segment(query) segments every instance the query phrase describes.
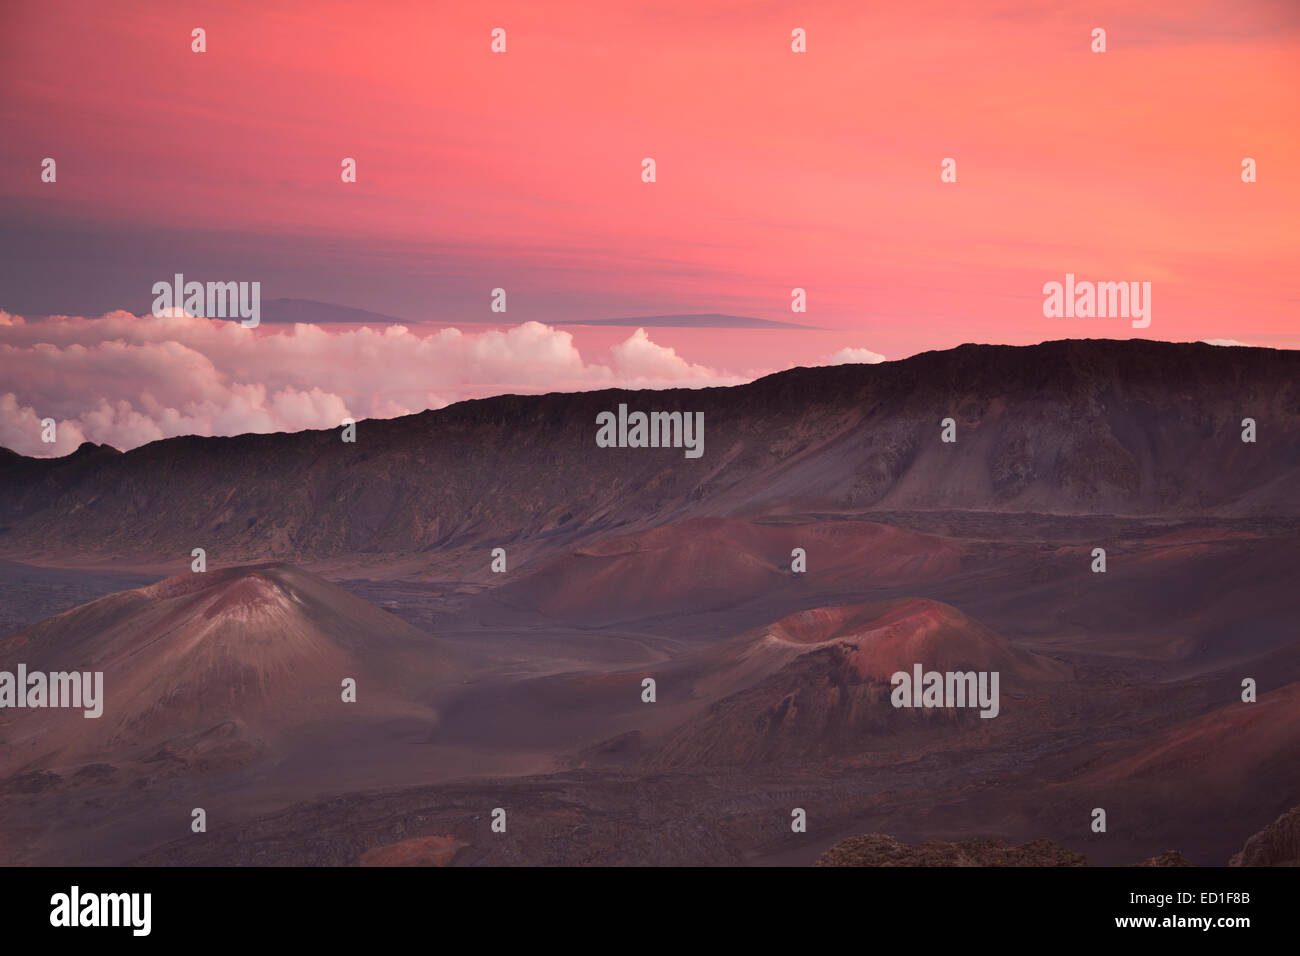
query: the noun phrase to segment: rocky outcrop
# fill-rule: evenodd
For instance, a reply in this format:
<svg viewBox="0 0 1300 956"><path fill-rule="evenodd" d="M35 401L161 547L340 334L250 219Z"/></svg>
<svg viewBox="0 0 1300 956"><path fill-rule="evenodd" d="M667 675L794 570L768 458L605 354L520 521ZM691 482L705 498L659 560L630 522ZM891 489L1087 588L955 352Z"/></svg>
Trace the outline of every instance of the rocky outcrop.
<svg viewBox="0 0 1300 956"><path fill-rule="evenodd" d="M1300 807L1296 807L1281 815L1271 824L1249 838L1240 852L1232 857L1228 866L1300 866Z"/></svg>
<svg viewBox="0 0 1300 956"><path fill-rule="evenodd" d="M887 835L874 833L849 838L829 848L816 862L817 866L931 867L993 866L1002 867L1039 866L1062 867L1090 866L1085 856L1068 850L1048 840L1037 840L1018 846L1010 846L1000 841L976 840L953 842L932 841L919 845L904 844Z"/></svg>

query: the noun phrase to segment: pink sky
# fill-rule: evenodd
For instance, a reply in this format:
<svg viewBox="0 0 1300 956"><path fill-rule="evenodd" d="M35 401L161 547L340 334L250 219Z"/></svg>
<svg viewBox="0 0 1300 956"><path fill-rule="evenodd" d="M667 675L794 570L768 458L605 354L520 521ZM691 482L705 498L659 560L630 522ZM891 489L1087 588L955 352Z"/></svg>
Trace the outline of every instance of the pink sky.
<svg viewBox="0 0 1300 956"><path fill-rule="evenodd" d="M148 312L150 283L182 269L195 279L260 279L265 297L310 298L401 316L411 329L454 324L477 336L484 327L638 315L720 312L822 326L819 332L653 329L648 337L719 378L824 361L843 347L867 348L891 359L969 341L1021 344L1066 337L1223 339L1296 348L1300 205L1300 5L1290 2L785 4L703 2L620 3L102 4L53 2L7 4L0 14L0 118L1 308L13 314ZM1152 282L1153 324L1135 331L1125 319L1044 319L1041 286L1069 271L1082 278ZM605 363L635 329L569 328L585 362ZM508 316L488 313L490 288L509 290ZM807 288L808 314L790 313L790 288ZM340 182L343 156L358 159L359 183ZM40 183L40 160L58 159L58 183ZM491 28L507 29L508 53L489 52ZM942 158L956 158L958 183L939 182ZM1092 28L1107 29L1107 53L1089 52ZM641 183L640 160L655 157L659 181ZM1242 157L1258 161L1258 183L1240 181ZM206 28L208 52L191 53L190 30ZM807 30L808 53L790 52L792 28ZM96 398L66 377L69 400Z"/></svg>

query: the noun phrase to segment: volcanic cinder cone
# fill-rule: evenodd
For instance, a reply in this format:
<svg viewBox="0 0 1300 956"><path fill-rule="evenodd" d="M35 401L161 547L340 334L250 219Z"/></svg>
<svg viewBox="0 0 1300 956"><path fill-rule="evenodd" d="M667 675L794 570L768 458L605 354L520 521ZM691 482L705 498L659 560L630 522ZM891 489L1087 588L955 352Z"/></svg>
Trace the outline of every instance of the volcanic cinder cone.
<svg viewBox="0 0 1300 956"><path fill-rule="evenodd" d="M861 753L895 743L899 736L947 731L959 724L979 736L1011 718L1019 705L1008 710L1006 695L1032 696L1071 675L1067 665L1019 649L954 607L930 599L911 598L885 602L812 609L794 614L698 656L694 686L696 694L716 701L673 733L648 762L657 766L767 763L775 760ZM996 720L982 720L974 709L895 710L890 701L892 673L911 670L917 662L927 671L997 671L1000 676L1003 715Z"/></svg>
<svg viewBox="0 0 1300 956"><path fill-rule="evenodd" d="M453 669L451 658L438 642L390 614L309 573L280 563L177 576L145 588L110 595L37 624L0 643L0 668L11 671L22 661L29 671L103 671L103 716L87 720L81 710L19 709L0 711L0 735L5 741L3 766L10 771L26 766L47 768L75 760L126 755L134 749L221 730L270 738L297 727L325 722L352 723L411 715L428 717L427 696ZM342 682L349 677L357 682L357 703L342 701Z"/></svg>

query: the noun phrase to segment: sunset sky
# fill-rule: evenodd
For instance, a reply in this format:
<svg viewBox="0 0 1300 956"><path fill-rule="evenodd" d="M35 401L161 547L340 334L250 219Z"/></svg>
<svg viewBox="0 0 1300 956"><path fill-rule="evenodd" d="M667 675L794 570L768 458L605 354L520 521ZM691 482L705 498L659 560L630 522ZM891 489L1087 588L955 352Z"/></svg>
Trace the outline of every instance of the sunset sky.
<svg viewBox="0 0 1300 956"><path fill-rule="evenodd" d="M1166 2L732 3L701 0L647 3L75 3L5 2L0 23L0 444L30 454L67 453L84 437L125 447L169 434L332 426L340 413L387 416L480 394L633 384L728 384L794 365L909 354L973 341L1016 344L1071 337L1225 340L1290 349L1300 345L1300 3L1257 0ZM152 284L180 272L197 281L260 280L263 299L308 299L396 316L402 325L237 328L232 322L150 318ZM1136 331L1125 318L1044 319L1042 285L1069 272L1084 280L1152 282L1152 326ZM716 312L807 325L811 330L673 329L651 320L609 329L575 321ZM33 439L32 422L50 414L71 429L55 450ZM340 182L341 158L357 158L358 183ZM488 311L493 287L507 289L508 313ZM791 313L791 288L807 289L808 313ZM492 28L507 30L507 53L490 52ZM957 183L940 182L942 158L957 160ZM1241 182L1242 158L1257 160L1258 183ZM57 159L57 183L41 182L42 158ZM807 54L790 51L793 28L807 30ZM1107 53L1090 52L1093 28L1107 30ZM657 182L641 182L642 158L656 159ZM193 28L206 29L207 52L191 52Z"/></svg>

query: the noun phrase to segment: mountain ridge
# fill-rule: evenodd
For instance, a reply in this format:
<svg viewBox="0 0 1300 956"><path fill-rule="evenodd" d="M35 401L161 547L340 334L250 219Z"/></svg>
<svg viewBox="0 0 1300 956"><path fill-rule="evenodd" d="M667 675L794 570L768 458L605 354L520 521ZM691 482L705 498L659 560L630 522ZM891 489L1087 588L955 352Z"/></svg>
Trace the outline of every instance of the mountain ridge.
<svg viewBox="0 0 1300 956"><path fill-rule="evenodd" d="M528 543L561 543L698 516L737 517L807 513L868 515L874 510L973 511L1081 514L1263 516L1300 514L1300 504L1289 491L1300 483L1300 352L1133 340L1085 339L1020 346L967 345L888 363L789 369L740 386L632 391L623 389L477 399L400 418L359 422L356 444L342 443L337 430L164 439L124 453L100 444L55 460L0 454L0 553L168 553L218 547L224 561L404 553ZM685 461L677 448L597 448L595 416L624 402L630 410L703 411L705 455ZM940 421L955 420L957 443L940 442ZM1257 422L1257 443L1241 442L1241 421Z"/></svg>

